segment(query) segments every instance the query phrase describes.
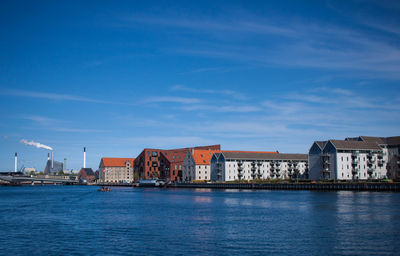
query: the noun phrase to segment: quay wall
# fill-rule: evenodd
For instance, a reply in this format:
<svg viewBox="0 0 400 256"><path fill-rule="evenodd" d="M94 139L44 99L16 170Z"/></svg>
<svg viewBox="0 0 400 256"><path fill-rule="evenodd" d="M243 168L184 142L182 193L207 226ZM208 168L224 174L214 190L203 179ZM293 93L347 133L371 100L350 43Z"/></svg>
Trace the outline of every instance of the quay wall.
<svg viewBox="0 0 400 256"><path fill-rule="evenodd" d="M338 191L342 190L353 191L383 191L400 192L400 183L318 183L314 184L310 183L267 183L263 184L243 183L178 183L168 185L168 187L175 188L201 188L224 189L254 189L277 190L305 190L328 191Z"/></svg>

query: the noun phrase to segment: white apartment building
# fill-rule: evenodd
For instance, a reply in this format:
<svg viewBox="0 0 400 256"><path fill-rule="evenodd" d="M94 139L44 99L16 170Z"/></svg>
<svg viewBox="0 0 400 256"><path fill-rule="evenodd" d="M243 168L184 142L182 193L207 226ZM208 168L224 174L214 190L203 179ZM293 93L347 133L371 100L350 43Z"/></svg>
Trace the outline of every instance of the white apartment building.
<svg viewBox="0 0 400 256"><path fill-rule="evenodd" d="M283 179L306 178L308 170L308 159L307 154L285 154L270 152L247 152L223 151L220 153L216 153L212 156L210 164L211 166L211 181L215 181L219 182L226 181L244 180L265 179Z"/></svg>
<svg viewBox="0 0 400 256"><path fill-rule="evenodd" d="M359 141L372 142L378 144L382 149L385 156L384 159L386 161L387 177L393 179L400 179L400 136L388 137L377 137L361 136L356 138L346 138L349 139L355 139Z"/></svg>
<svg viewBox="0 0 400 256"><path fill-rule="evenodd" d="M182 179L184 182L203 181L208 181L211 179L211 175L210 160L213 154L221 151L209 150L193 149L188 151L183 163L182 168L183 173Z"/></svg>
<svg viewBox="0 0 400 256"><path fill-rule="evenodd" d="M312 180L359 180L382 179L387 177L387 171L386 166L388 157L387 154L387 149L380 147L377 143L373 142L360 141L353 138L349 138L346 140L340 140L318 141L314 142L309 151L309 178Z"/></svg>
<svg viewBox="0 0 400 256"><path fill-rule="evenodd" d="M99 167L99 178L100 182L113 183L132 183L134 180L134 172L133 163L136 158L102 158Z"/></svg>

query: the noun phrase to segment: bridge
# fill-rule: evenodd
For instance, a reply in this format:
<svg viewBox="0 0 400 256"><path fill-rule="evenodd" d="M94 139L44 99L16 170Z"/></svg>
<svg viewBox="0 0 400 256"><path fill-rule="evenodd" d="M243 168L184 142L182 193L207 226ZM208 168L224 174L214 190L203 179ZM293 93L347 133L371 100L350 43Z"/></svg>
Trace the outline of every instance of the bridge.
<svg viewBox="0 0 400 256"><path fill-rule="evenodd" d="M34 177L24 176L3 175L2 175L0 175L0 180L8 182L11 184L20 184L23 182L31 182L32 185L36 182L40 182L42 184L46 183L61 184L68 185L75 184L79 184L80 182L76 180L63 179L45 178Z"/></svg>

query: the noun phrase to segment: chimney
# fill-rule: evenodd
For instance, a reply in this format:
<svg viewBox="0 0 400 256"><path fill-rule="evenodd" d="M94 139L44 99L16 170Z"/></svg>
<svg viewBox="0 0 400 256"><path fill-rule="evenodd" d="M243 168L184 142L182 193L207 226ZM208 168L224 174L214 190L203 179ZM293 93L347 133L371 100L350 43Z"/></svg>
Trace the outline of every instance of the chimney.
<svg viewBox="0 0 400 256"><path fill-rule="evenodd" d="M86 168L86 147L84 147L84 153L83 158L84 156L83 161L83 168Z"/></svg>
<svg viewBox="0 0 400 256"><path fill-rule="evenodd" d="M14 172L17 172L17 157L18 159L17 155L17 151L15 154L15 163Z"/></svg>
<svg viewBox="0 0 400 256"><path fill-rule="evenodd" d="M64 158L64 170L67 170L67 160L68 159Z"/></svg>
<svg viewBox="0 0 400 256"><path fill-rule="evenodd" d="M53 169L54 168L54 164L53 151L51 153L51 168Z"/></svg>

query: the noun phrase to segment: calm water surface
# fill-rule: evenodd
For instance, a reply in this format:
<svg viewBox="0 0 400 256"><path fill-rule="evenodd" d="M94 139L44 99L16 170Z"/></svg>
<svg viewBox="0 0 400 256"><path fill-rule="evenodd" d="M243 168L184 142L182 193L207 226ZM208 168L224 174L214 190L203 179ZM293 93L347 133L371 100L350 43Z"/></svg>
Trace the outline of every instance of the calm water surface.
<svg viewBox="0 0 400 256"><path fill-rule="evenodd" d="M88 186L46 186L0 187L0 254L9 255L63 255L67 254L82 255L376 255L400 255L400 193L354 192L267 191L190 189L115 188L109 193L95 191L98 187Z"/></svg>

